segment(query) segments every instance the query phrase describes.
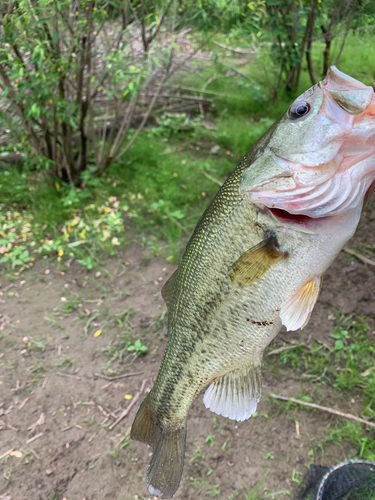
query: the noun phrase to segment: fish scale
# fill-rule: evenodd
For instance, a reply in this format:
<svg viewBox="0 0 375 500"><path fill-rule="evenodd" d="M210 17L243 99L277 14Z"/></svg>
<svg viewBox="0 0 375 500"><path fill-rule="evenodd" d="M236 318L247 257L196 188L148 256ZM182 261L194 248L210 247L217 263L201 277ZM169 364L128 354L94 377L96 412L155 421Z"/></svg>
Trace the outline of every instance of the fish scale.
<svg viewBox="0 0 375 500"><path fill-rule="evenodd" d="M375 154L373 161L370 150L364 160L362 148L358 148L358 158L352 157L350 166L342 164L344 155L339 152L348 145L351 152L356 150L351 144L355 140L364 145L375 125L366 119L366 112L375 113L375 106L372 89L332 68L326 79L300 96L291 107L250 150L223 185L199 221L186 249L179 268L164 286L162 293L168 307L168 340L161 366L153 388L141 405L132 427L131 436L152 446L154 451L147 472L146 483L150 494L170 499L178 487L183 469L186 435L186 421L190 407L201 392L205 391L203 401L207 408L226 417L241 421L247 419L254 413L261 395L263 351L275 337L283 324L291 331L307 325L319 293L323 275L347 241L352 237L358 224L365 195L375 179ZM293 109L303 109L307 116L293 115ZM340 89L350 90L348 103ZM314 176L309 176L309 168L313 169ZM305 189L312 195L303 196ZM308 178L309 187L303 186Z"/></svg>

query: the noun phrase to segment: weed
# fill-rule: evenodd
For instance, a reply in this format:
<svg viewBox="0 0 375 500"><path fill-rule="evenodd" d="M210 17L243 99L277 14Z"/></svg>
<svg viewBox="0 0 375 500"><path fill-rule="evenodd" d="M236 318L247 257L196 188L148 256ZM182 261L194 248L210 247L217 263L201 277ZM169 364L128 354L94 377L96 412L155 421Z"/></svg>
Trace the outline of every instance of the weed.
<svg viewBox="0 0 375 500"><path fill-rule="evenodd" d="M346 318L342 313L337 313L338 324L331 336L335 343L333 348L326 344L320 344L314 343L312 349L302 346L282 352L279 359L284 364L300 371L302 375L316 382L327 383L342 392L346 392L359 385L364 389L364 400L370 401L375 394L375 379L371 369L375 352L375 347L368 335L370 329L364 318L359 316ZM369 417L373 412L370 405L365 409Z"/></svg>
<svg viewBox="0 0 375 500"><path fill-rule="evenodd" d="M128 308L123 311L114 315L113 317L116 323L117 323L122 329L125 325L130 323L130 318L134 313L133 309Z"/></svg>
<svg viewBox="0 0 375 500"><path fill-rule="evenodd" d="M81 297L76 293L71 292L69 298L63 297L61 299L63 303L62 304L59 309L59 313L69 314L73 312L78 308L79 304L81 301Z"/></svg>
<svg viewBox="0 0 375 500"><path fill-rule="evenodd" d="M221 445L221 449L224 453L226 450L226 448L228 443L230 439L228 437L224 442L222 446Z"/></svg>
<svg viewBox="0 0 375 500"><path fill-rule="evenodd" d="M203 454L200 448L198 447L195 452L191 459L189 460L189 464L192 464L199 469L203 468L203 464L201 461L202 457L203 459Z"/></svg>
<svg viewBox="0 0 375 500"><path fill-rule="evenodd" d="M210 447L212 447L216 444L215 443L214 435L208 435L205 441L205 443L208 443Z"/></svg>
<svg viewBox="0 0 375 500"><path fill-rule="evenodd" d="M141 340L137 340L133 343L130 339L130 335L126 335L117 339L109 345L100 350L105 353L109 356L109 360L105 363L104 367L108 369L115 361L120 361L122 365L129 361L127 367L131 366L136 359L141 355L146 354L148 350L147 346L142 345ZM113 373L114 376L117 373Z"/></svg>
<svg viewBox="0 0 375 500"><path fill-rule="evenodd" d="M142 345L141 341L139 339L134 342L134 343L127 347L127 350L131 352L134 352L134 357L138 357L139 355L144 354L148 351L148 348L146 346Z"/></svg>
<svg viewBox="0 0 375 500"><path fill-rule="evenodd" d="M122 443L120 447L120 449L126 448L129 445L130 441L130 437L131 436L127 435Z"/></svg>
<svg viewBox="0 0 375 500"><path fill-rule="evenodd" d="M167 330L167 313L168 311L166 309L160 313L150 324L150 329L152 329L155 333L155 335L157 335L163 338L164 338Z"/></svg>
<svg viewBox="0 0 375 500"><path fill-rule="evenodd" d="M95 417L93 416L89 416L91 417L87 417L82 420L87 423L91 426L93 425L95 421Z"/></svg>
<svg viewBox="0 0 375 500"><path fill-rule="evenodd" d="M119 451L115 449L111 449L107 454L110 458L117 462L119 457Z"/></svg>
<svg viewBox="0 0 375 500"><path fill-rule="evenodd" d="M348 440L357 450L357 457L371 461L375 460L375 441L372 436L367 433L362 429L361 425L349 422L348 422L330 431L325 441L326 444L333 443L340 443L343 441Z"/></svg>
<svg viewBox="0 0 375 500"><path fill-rule="evenodd" d="M211 489L209 493L214 498L219 497L221 492L220 485L221 484L215 484Z"/></svg>
<svg viewBox="0 0 375 500"><path fill-rule="evenodd" d="M45 344L41 341L38 339L32 339L29 344L31 349L36 348L34 349L38 349L44 352L45 350Z"/></svg>
<svg viewBox="0 0 375 500"><path fill-rule="evenodd" d="M12 469L9 469L3 473L3 478L5 482L6 485L8 486L13 480L14 473L14 469L10 468Z"/></svg>
<svg viewBox="0 0 375 500"><path fill-rule="evenodd" d="M259 497L257 497L255 496L257 492L261 486L264 482L269 472L269 469L267 469L267 470L257 485L250 491L246 489L244 485L243 488L245 496L245 500L254 500Z"/></svg>
<svg viewBox="0 0 375 500"><path fill-rule="evenodd" d="M44 374L45 370L45 369L43 366L40 361L36 361L36 363L35 363L28 368L27 369L28 373L32 376L33 380L35 380L39 377Z"/></svg>
<svg viewBox="0 0 375 500"><path fill-rule="evenodd" d="M51 324L51 326L56 327L63 331L65 330L65 327L59 322L53 318L46 316L45 315L44 320L50 322Z"/></svg>
<svg viewBox="0 0 375 500"><path fill-rule="evenodd" d="M70 358L65 356L65 357L60 360L57 364L56 366L61 367L67 368L67 369L73 366L73 362Z"/></svg>
<svg viewBox="0 0 375 500"><path fill-rule="evenodd" d="M32 464L34 461L34 457L31 452L28 451L24 449L22 449L23 457L23 462L25 465Z"/></svg>

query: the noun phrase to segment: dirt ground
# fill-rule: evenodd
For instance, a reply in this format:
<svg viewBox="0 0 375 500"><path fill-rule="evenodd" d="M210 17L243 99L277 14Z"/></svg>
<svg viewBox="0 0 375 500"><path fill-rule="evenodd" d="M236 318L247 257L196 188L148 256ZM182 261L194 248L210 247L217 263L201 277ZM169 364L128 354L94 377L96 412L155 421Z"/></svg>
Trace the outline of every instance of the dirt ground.
<svg viewBox="0 0 375 500"><path fill-rule="evenodd" d="M146 445L129 440L128 433L140 401L135 403L125 418L111 428L123 410L133 403L142 385L145 393L152 387L166 342L164 305L159 292L175 267L135 244L120 256L103 261L101 272L86 271L74 264L62 272L54 264L44 259L12 281L2 277L0 291L0 500L129 500L150 498L143 480L150 453ZM195 403L188 417L187 451L183 478L175 499L246 499L245 488L249 499L269 493L269 498L290 499L310 462L333 465L356 452L349 442L321 446L328 428L337 425L337 416L303 410L281 412L268 395L273 393L291 396L312 391L312 384L285 367L273 376L272 363L277 363L277 354L265 358L265 385L257 417L239 424L214 415L204 407L201 396ZM374 330L375 295L374 291L375 269L342 252L326 275L321 295L308 328L303 332L281 332L271 348L276 349L286 341L305 340L310 336L332 343L328 336L334 329L333 313L338 310L365 315ZM361 222L361 228L349 246L363 251L374 244L375 211L367 209ZM325 391L332 407L338 407L345 412L361 412L361 404L340 398L329 386L315 385L313 390ZM123 335L148 347L148 354L139 356L127 370L132 354L120 347ZM136 373L130 377L110 380L102 377L126 373ZM260 488L250 497L250 492L258 483Z"/></svg>

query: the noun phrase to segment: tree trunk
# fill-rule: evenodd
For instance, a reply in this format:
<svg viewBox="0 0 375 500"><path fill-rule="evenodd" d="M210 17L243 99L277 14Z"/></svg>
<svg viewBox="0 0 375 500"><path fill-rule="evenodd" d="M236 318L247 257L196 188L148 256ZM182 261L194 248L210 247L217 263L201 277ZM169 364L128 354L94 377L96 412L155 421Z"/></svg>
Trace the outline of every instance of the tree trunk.
<svg viewBox="0 0 375 500"><path fill-rule="evenodd" d="M317 83L317 79L315 73L312 61L312 43L313 39L314 27L316 16L316 12L317 0L311 0L311 9L309 13L307 22L306 31L306 41L307 45L306 52L306 58L309 74L313 86Z"/></svg>
<svg viewBox="0 0 375 500"><path fill-rule="evenodd" d="M323 78L327 73L330 65L330 61L331 41L331 37L329 36L327 37L325 37L325 42L326 44L323 56Z"/></svg>

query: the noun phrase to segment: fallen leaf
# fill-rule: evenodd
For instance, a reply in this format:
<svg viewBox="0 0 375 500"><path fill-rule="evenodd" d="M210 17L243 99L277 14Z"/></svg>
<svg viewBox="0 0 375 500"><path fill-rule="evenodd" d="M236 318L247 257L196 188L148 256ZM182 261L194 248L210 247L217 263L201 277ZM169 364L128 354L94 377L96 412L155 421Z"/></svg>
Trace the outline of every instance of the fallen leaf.
<svg viewBox="0 0 375 500"><path fill-rule="evenodd" d="M362 377L367 377L371 372L372 371L375 369L375 366L368 368L367 370L362 373L361 374Z"/></svg>
<svg viewBox="0 0 375 500"><path fill-rule="evenodd" d="M97 337L101 335L102 331L103 330L98 330L94 333L94 337Z"/></svg>
<svg viewBox="0 0 375 500"><path fill-rule="evenodd" d="M21 452L17 450L13 451L10 454L10 456L13 456L17 458L22 458L23 455L22 452Z"/></svg>
<svg viewBox="0 0 375 500"><path fill-rule="evenodd" d="M132 395L128 394L127 394L123 397L127 400L128 400L132 399Z"/></svg>

